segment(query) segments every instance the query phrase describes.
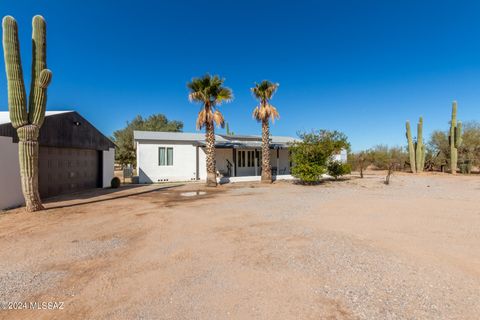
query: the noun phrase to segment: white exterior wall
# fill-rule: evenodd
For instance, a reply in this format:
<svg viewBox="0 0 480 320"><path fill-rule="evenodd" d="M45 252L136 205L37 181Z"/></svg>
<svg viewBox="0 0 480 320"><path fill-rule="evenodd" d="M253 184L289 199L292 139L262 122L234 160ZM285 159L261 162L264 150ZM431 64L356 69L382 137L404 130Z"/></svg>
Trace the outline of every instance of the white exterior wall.
<svg viewBox="0 0 480 320"><path fill-rule="evenodd" d="M332 160L337 161L344 163L347 163L347 150L343 149L340 153L333 156L332 159Z"/></svg>
<svg viewBox="0 0 480 320"><path fill-rule="evenodd" d="M290 167L289 150L287 149L280 149L279 152L279 165L277 169L277 174L282 175L286 175L290 174ZM276 153L275 151L275 155L276 157Z"/></svg>
<svg viewBox="0 0 480 320"><path fill-rule="evenodd" d="M199 176L198 174L199 180L205 180L207 179L206 162L206 153L205 148L198 147L199 159L199 168L198 166L199 172Z"/></svg>
<svg viewBox="0 0 480 320"><path fill-rule="evenodd" d="M24 200L21 188L21 182L18 155L18 144L12 142L12 138L0 136L0 210L20 206L24 204ZM110 187L111 180L114 176L114 165L115 149L112 148L107 151L103 151L103 179L102 181L103 187Z"/></svg>
<svg viewBox="0 0 480 320"><path fill-rule="evenodd" d="M113 179L114 175L114 168L115 152L115 148L111 148L107 151L103 151L103 165L102 176L103 174L102 187L106 188L111 186L111 180Z"/></svg>
<svg viewBox="0 0 480 320"><path fill-rule="evenodd" d="M186 181L195 180L197 175L196 168L196 159L197 147L189 143L184 143L180 142L176 143L169 141L164 142L160 141L139 141L137 145L137 160L139 180L140 183L153 183L165 181ZM158 157L159 153L159 147L173 148L173 166L160 166ZM199 147L200 169L200 179L205 179L206 177L205 169L205 152Z"/></svg>
<svg viewBox="0 0 480 320"><path fill-rule="evenodd" d="M227 159L232 165L232 176L233 174L234 168L233 157L233 153L232 149L228 149L218 148L216 150L216 168L218 172L223 173L227 173L228 170L227 165Z"/></svg>
<svg viewBox="0 0 480 320"><path fill-rule="evenodd" d="M136 142L137 163L138 167L139 183L154 183L168 181L185 181L200 180L206 180L206 155L204 147L198 147L198 177L197 174L197 147L190 142L169 141L140 140ZM235 164L233 160L233 149L216 148L216 168L219 173L227 173L227 158L232 164L232 174L238 177L245 176L255 176L255 167L238 167L238 151L252 151L255 149L235 149L237 156L236 172L234 172ZM270 150L271 167L278 167L277 174L281 174L286 175L290 174L289 150L285 149L279 150L279 158L277 163L277 150ZM160 166L158 157L159 147L173 148L173 166ZM259 176L261 172L261 163L257 162L257 175Z"/></svg>
<svg viewBox="0 0 480 320"><path fill-rule="evenodd" d="M12 138L0 136L0 210L19 206L25 203L21 189L20 173L18 155L18 144L12 142Z"/></svg>

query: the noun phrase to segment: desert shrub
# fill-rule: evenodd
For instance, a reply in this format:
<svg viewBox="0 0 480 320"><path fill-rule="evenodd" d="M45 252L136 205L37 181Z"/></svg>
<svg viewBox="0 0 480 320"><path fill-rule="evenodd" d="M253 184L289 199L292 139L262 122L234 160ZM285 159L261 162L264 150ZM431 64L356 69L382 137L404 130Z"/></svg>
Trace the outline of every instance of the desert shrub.
<svg viewBox="0 0 480 320"><path fill-rule="evenodd" d="M463 174L471 174L473 165L471 161L465 160L467 161L465 161L459 165L460 172Z"/></svg>
<svg viewBox="0 0 480 320"><path fill-rule="evenodd" d="M372 152L369 150L363 150L365 151L361 151L354 153L349 153L347 158L347 162L350 166L351 170L358 170L360 174L361 179L362 178L364 177L363 172L371 163L372 165Z"/></svg>
<svg viewBox="0 0 480 320"><path fill-rule="evenodd" d="M343 149L349 149L349 144L346 135L337 131L320 130L307 133L298 134L302 141L295 142L290 146L291 158L293 165L291 172L293 176L297 178L302 182L308 184L317 183L320 179L322 174L327 173L327 166L333 155L338 153Z"/></svg>
<svg viewBox="0 0 480 320"><path fill-rule="evenodd" d="M329 175L333 177L334 177L336 181L340 175L341 176L351 173L351 166L347 163L343 163L339 161L332 161L328 163L327 167L327 171Z"/></svg>
<svg viewBox="0 0 480 320"><path fill-rule="evenodd" d="M302 182L307 184L311 184L316 183L320 180L320 176L326 172L325 167L321 165L311 162L304 162L296 165L292 170L292 175L297 178Z"/></svg>
<svg viewBox="0 0 480 320"><path fill-rule="evenodd" d="M121 182L119 178L118 177L114 177L111 181L111 188L119 188L121 184Z"/></svg>
<svg viewBox="0 0 480 320"><path fill-rule="evenodd" d="M399 147L389 147L385 145L378 145L370 150L372 162L374 166L378 169L383 170L387 170L391 169L395 171L402 170L407 160L408 156L407 152L403 148Z"/></svg>
<svg viewBox="0 0 480 320"><path fill-rule="evenodd" d="M463 123L462 143L458 149L458 158L460 170L464 173L469 173L474 165L475 166L480 165L480 123L473 121L468 121ZM432 155L431 158L430 169L440 169L444 166L449 166L450 158L450 150L448 132L444 131L436 130L431 135L427 150ZM427 161L428 159L428 152L427 154Z"/></svg>
<svg viewBox="0 0 480 320"><path fill-rule="evenodd" d="M403 148L399 147L389 147L385 145L379 145L370 150L374 165L379 169L387 170L387 175L385 179L385 184L390 184L390 178L394 171L398 171L403 169L408 157L407 152Z"/></svg>

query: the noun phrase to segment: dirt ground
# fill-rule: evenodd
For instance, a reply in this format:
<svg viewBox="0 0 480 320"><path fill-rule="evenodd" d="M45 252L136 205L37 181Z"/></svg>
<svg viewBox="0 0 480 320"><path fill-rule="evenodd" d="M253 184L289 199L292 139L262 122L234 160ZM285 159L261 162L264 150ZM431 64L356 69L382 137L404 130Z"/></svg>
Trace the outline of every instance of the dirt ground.
<svg viewBox="0 0 480 320"><path fill-rule="evenodd" d="M355 178L313 186L302 186L287 182L277 182L268 186L252 183L223 185L215 189L206 189L202 184L131 186L115 191L104 190L55 199L47 203L48 211L29 215L18 208L0 215L0 303L11 302L52 302L51 309L0 310L0 319L478 319L480 312L480 177L437 175L395 175L390 186L383 185L381 175L368 174L364 179Z"/></svg>

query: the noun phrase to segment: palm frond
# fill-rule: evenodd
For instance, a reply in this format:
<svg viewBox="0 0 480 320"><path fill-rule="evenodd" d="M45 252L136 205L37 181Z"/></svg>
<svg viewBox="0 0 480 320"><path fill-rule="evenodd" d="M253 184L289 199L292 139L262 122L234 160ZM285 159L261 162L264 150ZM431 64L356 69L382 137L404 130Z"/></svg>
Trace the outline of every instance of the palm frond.
<svg viewBox="0 0 480 320"><path fill-rule="evenodd" d="M223 102L227 103L232 101L234 99L232 90L230 88L224 87L220 87L216 95L215 104L218 105L222 104Z"/></svg>
<svg viewBox="0 0 480 320"><path fill-rule="evenodd" d="M212 76L208 73L203 76L198 78L192 78L191 82L187 83L187 88L189 89L189 93L188 97L191 103L192 102L202 103L202 108L198 115L196 123L197 129L202 129L207 123L210 124L216 123L218 125L223 127L224 123L223 115L215 108L225 102L229 102L233 100L233 93L231 89L223 86L225 79L221 78L217 75Z"/></svg>
<svg viewBox="0 0 480 320"><path fill-rule="evenodd" d="M273 122L276 120L274 119L279 119L280 117L278 110L272 105L270 104L266 106L266 109L268 109L268 113L271 120Z"/></svg>
<svg viewBox="0 0 480 320"><path fill-rule="evenodd" d="M279 118L279 114L276 108L269 103L270 100L278 89L279 85L278 83L273 83L267 80L263 80L263 81L259 83L255 83L255 87L251 88L252 93L260 102L260 106L258 106L254 109L253 116L257 121L263 121L269 119L273 121Z"/></svg>
<svg viewBox="0 0 480 320"><path fill-rule="evenodd" d="M255 87L251 89L253 95L258 99L263 102L266 102L273 97L279 86L279 84L277 83L271 83L273 82L267 80L263 80L263 81L259 83L255 83Z"/></svg>
<svg viewBox="0 0 480 320"><path fill-rule="evenodd" d="M222 128L224 128L225 122L224 118L220 111L216 110L213 114L213 120L216 124Z"/></svg>
<svg viewBox="0 0 480 320"><path fill-rule="evenodd" d="M197 92L191 92L188 96L190 102L203 102L205 100L203 92L199 91L195 91Z"/></svg>
<svg viewBox="0 0 480 320"><path fill-rule="evenodd" d="M260 107L258 106L256 107L255 107L253 112L252 117L258 121L261 121L260 114Z"/></svg>
<svg viewBox="0 0 480 320"><path fill-rule="evenodd" d="M196 124L196 126L197 130L201 130L206 123L206 120L205 109L202 109L199 113L197 117Z"/></svg>

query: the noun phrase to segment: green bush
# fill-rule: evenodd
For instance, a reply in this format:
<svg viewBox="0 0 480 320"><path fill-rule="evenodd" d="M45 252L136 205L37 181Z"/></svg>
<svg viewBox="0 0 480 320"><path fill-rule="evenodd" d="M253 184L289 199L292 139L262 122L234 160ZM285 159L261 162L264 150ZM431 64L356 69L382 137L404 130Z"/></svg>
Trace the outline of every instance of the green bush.
<svg viewBox="0 0 480 320"><path fill-rule="evenodd" d="M471 162L469 161L465 161L459 165L460 172L463 174L471 174L472 168L473 167Z"/></svg>
<svg viewBox="0 0 480 320"><path fill-rule="evenodd" d="M297 178L304 183L311 184L319 182L322 174L327 173L327 165L334 154L338 153L343 149L349 149L349 144L346 135L340 132L336 131L319 130L308 133L299 134L301 141L295 142L290 146L291 156L291 160L293 164L291 171L293 176Z"/></svg>
<svg viewBox="0 0 480 320"><path fill-rule="evenodd" d="M119 188L121 184L121 182L119 178L118 177L114 177L111 181L111 188Z"/></svg>
<svg viewBox="0 0 480 320"><path fill-rule="evenodd" d="M304 162L306 163L301 163L294 166L291 171L293 176L297 178L302 182L307 184L311 184L316 183L320 180L320 176L326 172L326 170L324 166L315 163L309 162Z"/></svg>
<svg viewBox="0 0 480 320"><path fill-rule="evenodd" d="M345 164L339 161L332 161L328 164L327 169L327 171L329 175L333 177L334 177L336 181L340 175L341 176L351 173L351 167L349 164Z"/></svg>

